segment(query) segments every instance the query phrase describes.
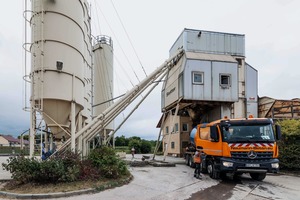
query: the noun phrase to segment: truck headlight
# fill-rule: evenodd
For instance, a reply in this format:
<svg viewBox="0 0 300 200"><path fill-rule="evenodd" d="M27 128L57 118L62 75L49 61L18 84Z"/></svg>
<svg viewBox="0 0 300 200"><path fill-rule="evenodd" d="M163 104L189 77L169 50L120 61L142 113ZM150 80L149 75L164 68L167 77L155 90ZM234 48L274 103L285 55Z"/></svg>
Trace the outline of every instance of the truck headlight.
<svg viewBox="0 0 300 200"><path fill-rule="evenodd" d="M273 163L271 164L272 168L277 168L275 169L279 168L279 163Z"/></svg>
<svg viewBox="0 0 300 200"><path fill-rule="evenodd" d="M233 167L233 163L232 162L224 161L223 162L223 166L228 167Z"/></svg>

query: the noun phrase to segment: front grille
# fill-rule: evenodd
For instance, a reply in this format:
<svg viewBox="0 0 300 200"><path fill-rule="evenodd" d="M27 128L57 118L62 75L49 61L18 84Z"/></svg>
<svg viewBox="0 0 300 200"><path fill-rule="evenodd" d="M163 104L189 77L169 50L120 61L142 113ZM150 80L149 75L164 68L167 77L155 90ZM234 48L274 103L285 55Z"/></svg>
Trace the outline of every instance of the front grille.
<svg viewBox="0 0 300 200"><path fill-rule="evenodd" d="M257 155L255 159L251 159L248 157L248 153L250 152L231 152L231 155L233 159L244 160L265 160L272 159L273 157L273 152L255 152Z"/></svg>

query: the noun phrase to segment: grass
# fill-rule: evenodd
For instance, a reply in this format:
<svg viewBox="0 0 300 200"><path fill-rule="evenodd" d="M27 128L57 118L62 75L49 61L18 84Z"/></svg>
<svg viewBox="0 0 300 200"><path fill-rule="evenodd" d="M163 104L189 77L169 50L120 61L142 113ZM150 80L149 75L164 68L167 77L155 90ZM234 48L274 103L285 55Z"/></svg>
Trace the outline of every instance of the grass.
<svg viewBox="0 0 300 200"><path fill-rule="evenodd" d="M24 150L21 150L20 147L2 147L4 146L0 147L0 154L18 154L22 153L26 155L29 155L29 148L26 147Z"/></svg>

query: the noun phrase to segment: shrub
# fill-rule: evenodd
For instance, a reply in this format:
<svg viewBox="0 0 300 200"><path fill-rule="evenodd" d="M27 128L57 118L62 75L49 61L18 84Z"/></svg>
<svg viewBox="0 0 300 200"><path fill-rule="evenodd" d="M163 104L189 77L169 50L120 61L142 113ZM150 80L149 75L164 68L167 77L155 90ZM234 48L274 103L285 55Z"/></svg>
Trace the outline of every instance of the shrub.
<svg viewBox="0 0 300 200"><path fill-rule="evenodd" d="M59 180L59 181L66 182L70 182L78 180L80 175L80 167L81 159L79 154L71 151L67 151L62 154L57 155L56 157L52 157L54 158L49 160L51 160L54 162L61 163L61 165L63 173Z"/></svg>
<svg viewBox="0 0 300 200"><path fill-rule="evenodd" d="M80 165L80 180L97 180L101 177L100 170L93 165L91 160L83 160Z"/></svg>
<svg viewBox="0 0 300 200"><path fill-rule="evenodd" d="M130 152L133 147L134 147L135 151L135 153L141 153L141 140L135 139L130 139L128 146L128 150L129 148Z"/></svg>
<svg viewBox="0 0 300 200"><path fill-rule="evenodd" d="M129 173L126 165L125 162L118 158L114 150L111 148L104 146L93 150L88 157L89 160L91 160L92 164L100 170L100 174L103 176L107 178L118 178L123 175L127 175Z"/></svg>
<svg viewBox="0 0 300 200"><path fill-rule="evenodd" d="M50 183L48 182L55 183L61 181L62 181L62 177L63 177L65 172L64 167L62 162L53 160L48 160L46 161L40 162L40 170L34 177L33 181L39 183Z"/></svg>
<svg viewBox="0 0 300 200"><path fill-rule="evenodd" d="M29 182L34 180L38 173L40 170L40 163L34 158L30 159L23 156L19 156L15 157L11 157L7 160L9 164L3 163L2 164L3 169L4 169L10 172L12 176L12 180L13 179L20 184Z"/></svg>
<svg viewBox="0 0 300 200"><path fill-rule="evenodd" d="M113 149L106 147L102 147L94 150L93 149L87 159L81 160L79 154L68 151L44 161L38 160L34 158L25 158L24 156L10 157L7 164L3 163L2 165L4 169L11 172L12 177L16 184L20 184L32 182L35 183L46 183L69 182L80 180L97 180L101 177L112 178L118 178L124 175L128 175L129 173L125 162L120 159L115 153Z"/></svg>
<svg viewBox="0 0 300 200"><path fill-rule="evenodd" d="M282 133L282 138L280 142L278 143L279 145L279 153L280 167L281 169L290 170L295 170L299 171L300 169L300 156L299 158L300 152L300 120L296 120L292 119L294 120L286 120L278 121L277 123L282 126L281 127Z"/></svg>
<svg viewBox="0 0 300 200"><path fill-rule="evenodd" d="M145 140L142 140L141 145L141 153L146 153L144 154L148 153L151 153L152 146L150 142Z"/></svg>
<svg viewBox="0 0 300 200"><path fill-rule="evenodd" d="M78 180L80 175L80 159L79 155L71 152L67 152L63 155L59 156L49 159L45 161L40 161L34 158L25 158L24 156L10 157L8 160L8 164L4 163L2 165L5 170L9 171L12 175L12 179L21 184L21 183L36 182L34 183L63 182L70 182Z"/></svg>
<svg viewBox="0 0 300 200"><path fill-rule="evenodd" d="M300 170L300 156L299 158L300 152L300 145L295 144L285 145L281 143L279 146L279 150L280 154L279 155L280 165L281 169L290 170Z"/></svg>

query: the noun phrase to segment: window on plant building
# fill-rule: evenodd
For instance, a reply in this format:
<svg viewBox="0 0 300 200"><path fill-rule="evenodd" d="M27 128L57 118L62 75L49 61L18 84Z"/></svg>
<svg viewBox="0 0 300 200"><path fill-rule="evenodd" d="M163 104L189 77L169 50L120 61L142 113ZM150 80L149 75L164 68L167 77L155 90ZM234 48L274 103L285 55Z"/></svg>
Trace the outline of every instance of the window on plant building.
<svg viewBox="0 0 300 200"><path fill-rule="evenodd" d="M188 124L187 123L183 123L182 126L182 130L183 132L187 132L188 130Z"/></svg>
<svg viewBox="0 0 300 200"><path fill-rule="evenodd" d="M171 148L174 149L175 147L175 142L171 142Z"/></svg>
<svg viewBox="0 0 300 200"><path fill-rule="evenodd" d="M223 88L229 88L231 84L231 78L230 74L220 74L220 86Z"/></svg>
<svg viewBox="0 0 300 200"><path fill-rule="evenodd" d="M204 73L202 72L192 72L193 84L203 84L204 83L203 79L204 80L203 76L204 78Z"/></svg>
<svg viewBox="0 0 300 200"><path fill-rule="evenodd" d="M178 132L179 129L178 124L177 122L175 125L175 132Z"/></svg>

